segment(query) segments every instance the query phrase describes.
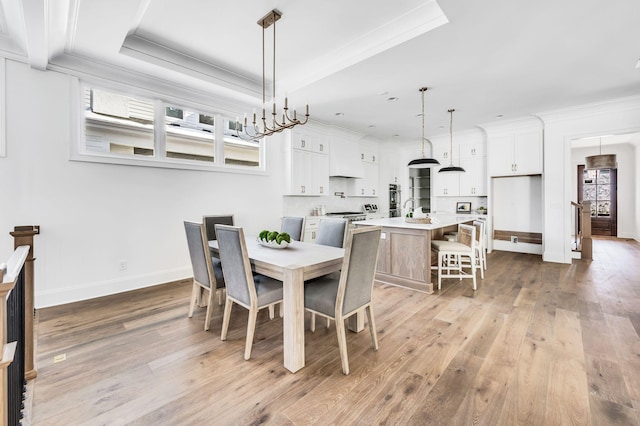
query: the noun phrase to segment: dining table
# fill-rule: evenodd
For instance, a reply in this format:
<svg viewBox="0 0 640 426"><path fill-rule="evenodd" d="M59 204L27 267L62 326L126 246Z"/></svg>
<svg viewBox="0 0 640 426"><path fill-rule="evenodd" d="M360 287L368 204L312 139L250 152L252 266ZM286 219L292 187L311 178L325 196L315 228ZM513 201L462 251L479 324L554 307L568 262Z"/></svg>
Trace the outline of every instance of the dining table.
<svg viewBox="0 0 640 426"><path fill-rule="evenodd" d="M305 366L304 293L304 285L305 281L340 270L342 266L345 252L343 248L293 241L285 248L279 248L263 246L255 236L245 236L247 252L253 271L283 282L283 343L284 367L294 373ZM364 328L364 316L359 312L349 324L349 330L358 332ZM218 240L210 240L209 245L212 255L218 256Z"/></svg>

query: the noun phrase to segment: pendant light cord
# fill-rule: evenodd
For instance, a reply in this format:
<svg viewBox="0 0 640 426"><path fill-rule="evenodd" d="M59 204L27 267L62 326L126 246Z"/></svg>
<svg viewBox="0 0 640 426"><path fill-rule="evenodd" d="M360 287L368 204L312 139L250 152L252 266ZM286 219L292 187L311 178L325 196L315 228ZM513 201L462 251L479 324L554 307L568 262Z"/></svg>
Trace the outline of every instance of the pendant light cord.
<svg viewBox="0 0 640 426"><path fill-rule="evenodd" d="M448 111L450 114L450 166L453 166L453 158L452 139L452 130L453 112L456 110L454 109L449 109Z"/></svg>
<svg viewBox="0 0 640 426"><path fill-rule="evenodd" d="M424 147L424 129L425 125L424 100L424 93L427 89L426 87L421 89L422 99L422 134L421 143L422 149L421 154L422 152L422 158L425 158Z"/></svg>

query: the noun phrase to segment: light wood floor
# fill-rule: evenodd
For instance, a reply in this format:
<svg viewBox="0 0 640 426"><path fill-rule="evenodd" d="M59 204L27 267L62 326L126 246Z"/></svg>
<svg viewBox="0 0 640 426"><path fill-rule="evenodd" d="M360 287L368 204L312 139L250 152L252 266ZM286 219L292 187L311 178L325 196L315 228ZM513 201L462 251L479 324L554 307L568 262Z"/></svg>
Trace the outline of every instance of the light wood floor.
<svg viewBox="0 0 640 426"><path fill-rule="evenodd" d="M216 305L210 332L203 332L204 309L188 320L189 283L172 284L39 311L37 368L30 419L33 425L117 424L163 425L208 424L320 424L555 425L573 424L596 425L640 425L640 244L632 241L594 240L594 261L576 261L571 265L544 263L536 256L495 251L489 257L489 271L474 293L469 281L444 280L442 292L430 295L390 286L376 286L373 296L381 350L373 352L368 332L348 334L351 375L343 376L334 327L306 333L307 367L292 375L282 367L282 319L269 320L266 311L259 315L251 361L242 360L247 311L234 308L227 342L219 341L222 308ZM54 363L54 357L64 354L67 360Z"/></svg>

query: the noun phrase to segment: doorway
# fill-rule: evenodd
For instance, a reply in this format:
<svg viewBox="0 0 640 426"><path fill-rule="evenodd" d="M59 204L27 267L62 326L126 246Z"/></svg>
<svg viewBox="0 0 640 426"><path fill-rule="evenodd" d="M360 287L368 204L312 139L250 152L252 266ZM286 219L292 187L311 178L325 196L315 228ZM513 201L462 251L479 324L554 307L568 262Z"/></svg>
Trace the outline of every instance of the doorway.
<svg viewBox="0 0 640 426"><path fill-rule="evenodd" d="M585 165L578 165L577 169L578 195L578 202L591 201L591 231L592 235L608 236L617 237L617 169L585 170Z"/></svg>

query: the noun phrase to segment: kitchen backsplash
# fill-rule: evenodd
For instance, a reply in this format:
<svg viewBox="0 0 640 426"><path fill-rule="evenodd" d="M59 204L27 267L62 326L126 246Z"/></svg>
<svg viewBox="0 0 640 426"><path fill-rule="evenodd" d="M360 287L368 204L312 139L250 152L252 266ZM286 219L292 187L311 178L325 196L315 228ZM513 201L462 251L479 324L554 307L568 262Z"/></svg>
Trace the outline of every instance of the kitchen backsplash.
<svg viewBox="0 0 640 426"><path fill-rule="evenodd" d="M438 213L456 213L456 207L458 202L471 202L471 211L474 212L481 206L487 208L487 197L436 197L435 202L435 211Z"/></svg>

